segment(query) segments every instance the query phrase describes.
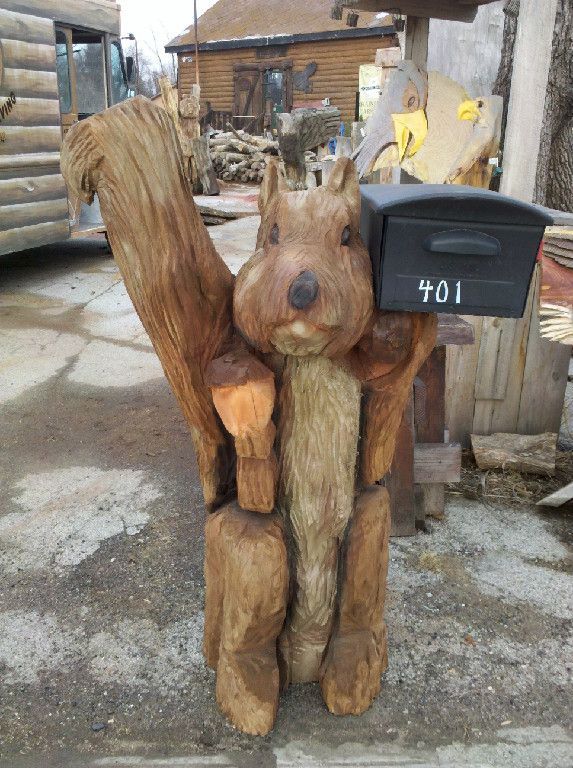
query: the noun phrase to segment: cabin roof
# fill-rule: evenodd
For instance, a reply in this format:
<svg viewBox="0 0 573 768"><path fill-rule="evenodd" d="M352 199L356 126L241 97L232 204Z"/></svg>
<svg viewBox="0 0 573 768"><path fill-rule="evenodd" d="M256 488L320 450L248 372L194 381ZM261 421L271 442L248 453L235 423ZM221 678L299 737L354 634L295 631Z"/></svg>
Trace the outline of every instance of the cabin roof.
<svg viewBox="0 0 573 768"><path fill-rule="evenodd" d="M198 18L198 39L202 50L286 43L302 40L326 39L394 33L390 17L384 13L360 12L356 29L346 25L347 9L343 13L342 21L331 19L332 0L257 0L220 0ZM167 44L166 51L173 52L194 48L194 32L192 23L187 29Z"/></svg>

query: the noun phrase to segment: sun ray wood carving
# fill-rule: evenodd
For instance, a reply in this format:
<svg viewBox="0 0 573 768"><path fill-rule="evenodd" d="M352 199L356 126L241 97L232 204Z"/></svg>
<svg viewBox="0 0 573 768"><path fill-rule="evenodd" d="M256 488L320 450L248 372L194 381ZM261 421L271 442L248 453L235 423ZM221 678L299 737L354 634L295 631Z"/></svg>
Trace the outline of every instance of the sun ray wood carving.
<svg viewBox="0 0 573 768"><path fill-rule="evenodd" d="M294 193L281 189L276 163L269 164L260 193L261 222L256 251L234 280L216 252L194 203L173 124L163 110L138 97L72 127L63 146L62 169L70 190L90 202L97 191L113 251L136 309L152 341L192 432L208 511L205 541L206 609L204 651L207 662L217 670L216 696L220 707L235 726L251 734L265 734L273 727L281 687L297 682L319 681L327 707L335 714L359 714L371 706L387 663L386 634L383 616L388 558L389 508L387 490L377 483L390 467L398 427L416 372L435 344L436 322L434 315L379 312L374 308L370 259L358 233L360 198L356 171L350 159L339 159L326 186Z"/></svg>

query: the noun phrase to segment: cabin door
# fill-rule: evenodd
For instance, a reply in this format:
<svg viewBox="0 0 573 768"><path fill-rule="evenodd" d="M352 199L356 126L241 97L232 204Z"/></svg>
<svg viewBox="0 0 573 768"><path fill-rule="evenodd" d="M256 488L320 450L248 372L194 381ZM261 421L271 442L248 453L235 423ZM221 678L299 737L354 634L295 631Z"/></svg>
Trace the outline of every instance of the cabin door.
<svg viewBox="0 0 573 768"><path fill-rule="evenodd" d="M284 59L256 64L236 64L234 68L234 98L233 121L236 128L243 129L254 134L261 134L265 128L275 127L275 116L277 112L289 112L292 108L292 60Z"/></svg>
<svg viewBox="0 0 573 768"><path fill-rule="evenodd" d="M262 133L263 106L261 72L257 66L250 68L236 65L234 76L234 97L233 120L234 126L238 129L243 129L253 134Z"/></svg>

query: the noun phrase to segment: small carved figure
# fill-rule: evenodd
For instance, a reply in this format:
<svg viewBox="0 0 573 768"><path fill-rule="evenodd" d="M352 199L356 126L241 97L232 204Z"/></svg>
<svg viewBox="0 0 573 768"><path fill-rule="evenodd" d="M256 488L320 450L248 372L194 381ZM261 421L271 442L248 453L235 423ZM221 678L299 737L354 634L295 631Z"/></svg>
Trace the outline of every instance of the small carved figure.
<svg viewBox="0 0 573 768"><path fill-rule="evenodd" d="M389 510L387 490L378 483L390 466L399 425L416 373L435 344L435 315L381 312L374 309L370 259L359 235L360 194L354 164L344 157L337 162L326 186L299 192L282 191L276 162L269 164L260 192L261 221L255 253L234 279L215 250L192 199L173 125L165 111L138 97L72 127L65 141L61 166L70 189L89 203L97 191L112 248L128 289L191 428L208 511L205 544L206 612L204 647L206 661L217 670L216 696L220 707L235 726L251 734L266 734L274 724L281 686L318 680L328 709L335 714L359 714L371 706L387 663L386 632L383 615L388 557Z"/></svg>

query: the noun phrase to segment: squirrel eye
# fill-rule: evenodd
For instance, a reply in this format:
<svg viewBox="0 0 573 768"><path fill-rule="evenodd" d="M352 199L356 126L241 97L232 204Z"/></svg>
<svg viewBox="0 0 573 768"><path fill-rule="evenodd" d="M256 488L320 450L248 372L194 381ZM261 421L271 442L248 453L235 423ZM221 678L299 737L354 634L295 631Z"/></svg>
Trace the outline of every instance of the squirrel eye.
<svg viewBox="0 0 573 768"><path fill-rule="evenodd" d="M272 244L278 244L279 238L279 229L278 225L275 224L272 228L270 232L269 241Z"/></svg>
<svg viewBox="0 0 573 768"><path fill-rule="evenodd" d="M341 239L341 244L343 245L347 245L350 239L350 233L351 235L350 227L346 225L342 232Z"/></svg>

